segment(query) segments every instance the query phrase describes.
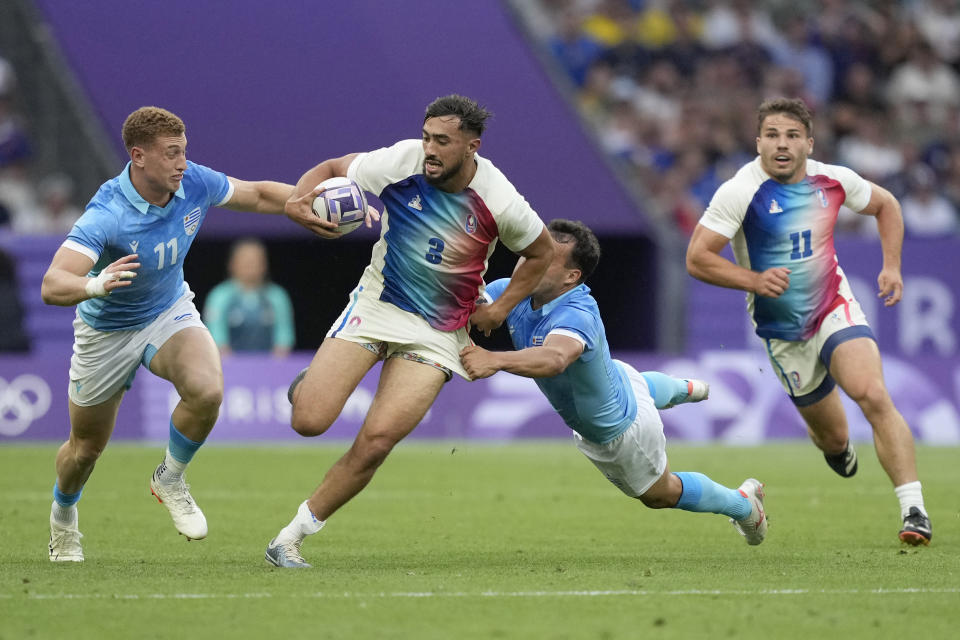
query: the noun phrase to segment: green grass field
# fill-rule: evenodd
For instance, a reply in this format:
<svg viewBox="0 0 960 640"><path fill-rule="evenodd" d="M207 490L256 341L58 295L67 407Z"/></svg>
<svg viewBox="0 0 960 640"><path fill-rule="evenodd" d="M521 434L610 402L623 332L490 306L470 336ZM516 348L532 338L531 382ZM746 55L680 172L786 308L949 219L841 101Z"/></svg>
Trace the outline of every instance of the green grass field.
<svg viewBox="0 0 960 640"><path fill-rule="evenodd" d="M86 562L55 564L47 560L48 518L55 446L0 446L0 640L28 638L652 638L812 638L954 638L960 618L960 452L953 448L920 448L918 454L927 505L933 519L934 541L929 548L901 548L898 539L898 504L869 444L861 443L859 476L846 481L833 474L810 443L744 448L674 446L669 449L672 470L699 470L732 487L751 474L767 483L768 539L758 547L748 547L722 516L648 509L618 493L568 441L481 445L474 443L404 443L395 451L370 486L303 546L312 570L290 571L271 568L263 561L263 549L346 446L311 444L303 447L205 447L189 471L192 491L211 525L208 539L189 543L177 535L166 512L149 494L148 478L161 454L160 448L113 444L101 459L79 506Z"/></svg>

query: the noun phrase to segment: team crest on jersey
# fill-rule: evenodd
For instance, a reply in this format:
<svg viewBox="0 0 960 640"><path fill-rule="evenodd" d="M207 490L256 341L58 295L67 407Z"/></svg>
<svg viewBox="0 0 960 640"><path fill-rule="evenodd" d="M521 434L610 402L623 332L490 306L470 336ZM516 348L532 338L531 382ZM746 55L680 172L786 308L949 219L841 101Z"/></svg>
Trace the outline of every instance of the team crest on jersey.
<svg viewBox="0 0 960 640"><path fill-rule="evenodd" d="M185 216L183 220L184 228L185 231L188 236L193 234L197 229L201 215L201 208L197 207Z"/></svg>
<svg viewBox="0 0 960 640"><path fill-rule="evenodd" d="M822 208L827 208L829 203L825 193L823 189L817 189L817 197L820 203Z"/></svg>
<svg viewBox="0 0 960 640"><path fill-rule="evenodd" d="M418 194L408 202L408 206L418 211L422 211L422 207L421 196Z"/></svg>
<svg viewBox="0 0 960 640"><path fill-rule="evenodd" d="M476 214L470 213L466 216L465 229L468 233L473 234L477 229L478 224Z"/></svg>
<svg viewBox="0 0 960 640"><path fill-rule="evenodd" d="M768 212L771 214L783 213L783 209L775 199L772 199L770 203Z"/></svg>

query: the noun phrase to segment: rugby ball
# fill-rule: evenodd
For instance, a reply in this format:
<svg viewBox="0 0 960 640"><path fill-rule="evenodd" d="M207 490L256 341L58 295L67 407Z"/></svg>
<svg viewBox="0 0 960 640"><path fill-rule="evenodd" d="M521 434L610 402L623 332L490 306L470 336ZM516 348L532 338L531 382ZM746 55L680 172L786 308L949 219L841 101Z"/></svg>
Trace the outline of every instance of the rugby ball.
<svg viewBox="0 0 960 640"><path fill-rule="evenodd" d="M337 231L342 234L346 234L356 229L363 224L367 209L367 200L364 192L356 182L344 177L333 177L322 182L318 187L325 190L313 200L312 207L313 212L320 218L331 222L337 225Z"/></svg>

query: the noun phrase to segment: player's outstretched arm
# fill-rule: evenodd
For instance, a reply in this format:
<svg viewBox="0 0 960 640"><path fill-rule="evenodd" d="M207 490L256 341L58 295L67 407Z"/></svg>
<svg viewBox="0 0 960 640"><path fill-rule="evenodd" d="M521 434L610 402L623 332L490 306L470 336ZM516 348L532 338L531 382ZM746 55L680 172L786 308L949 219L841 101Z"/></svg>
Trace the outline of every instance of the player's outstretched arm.
<svg viewBox="0 0 960 640"><path fill-rule="evenodd" d="M234 210L270 214L283 214L286 202L292 194L294 189L293 185L271 181L246 181L228 177L228 179L234 188L231 198L221 206Z"/></svg>
<svg viewBox="0 0 960 640"><path fill-rule="evenodd" d="M44 276L41 288L41 297L46 304L62 306L70 306L91 298L109 295L113 290L132 285L131 279L136 276L135 270L140 267L137 254L126 255L104 268L97 277L86 277L94 263L90 258L69 248L61 247L55 254L50 266Z"/></svg>
<svg viewBox="0 0 960 640"><path fill-rule="evenodd" d="M690 275L709 284L748 291L766 297L779 297L789 286L790 269L783 267L777 267L758 272L742 267L723 257L719 254L729 242L728 238L703 226L698 224L693 233L686 254L686 266Z"/></svg>
<svg viewBox="0 0 960 640"><path fill-rule="evenodd" d="M859 213L876 216L883 257L883 266L878 276L879 298L884 299L884 305L889 307L898 303L903 295L903 284L901 270L901 260L904 229L901 207L895 196L887 190L871 182L871 198L867 206Z"/></svg>
<svg viewBox="0 0 960 640"><path fill-rule="evenodd" d="M569 337L558 335L549 335L542 346L531 347L516 351L492 352L475 345L468 346L460 352L461 362L472 380L488 377L501 370L518 375L531 378L553 377L561 373L583 353L583 344Z"/></svg>
<svg viewBox="0 0 960 640"><path fill-rule="evenodd" d="M320 220L317 216L312 214L310 207L314 196L309 193L300 199L306 203L307 214L299 213L300 217L290 216L285 209L292 196L295 188L290 184L268 181L245 181L229 177L230 182L234 185L234 193L223 206L232 210L271 214L287 214L295 222L315 233L324 237L332 238L341 235L333 231L335 224Z"/></svg>
<svg viewBox="0 0 960 640"><path fill-rule="evenodd" d="M553 259L554 241L545 226L539 236L526 248L519 253L525 258L511 276L509 284L500 296L493 303L480 305L470 317L469 324L489 336L491 331L502 324L510 310L533 291Z"/></svg>

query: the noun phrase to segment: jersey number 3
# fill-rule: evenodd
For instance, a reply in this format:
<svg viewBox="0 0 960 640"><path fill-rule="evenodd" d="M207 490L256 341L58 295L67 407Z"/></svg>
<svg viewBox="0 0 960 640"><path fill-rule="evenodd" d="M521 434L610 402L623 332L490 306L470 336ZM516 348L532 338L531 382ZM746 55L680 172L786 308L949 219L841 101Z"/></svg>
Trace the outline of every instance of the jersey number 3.
<svg viewBox="0 0 960 640"><path fill-rule="evenodd" d="M424 258L431 264L440 264L442 261L442 253L445 247L444 242L439 238L434 237L429 239L428 243L430 247Z"/></svg>
<svg viewBox="0 0 960 640"><path fill-rule="evenodd" d="M790 238L792 242L792 251L790 255L790 260L798 260L802 258L806 258L812 256L811 237L811 230L808 229L801 232L790 233ZM803 242L803 248L801 252L801 237Z"/></svg>

